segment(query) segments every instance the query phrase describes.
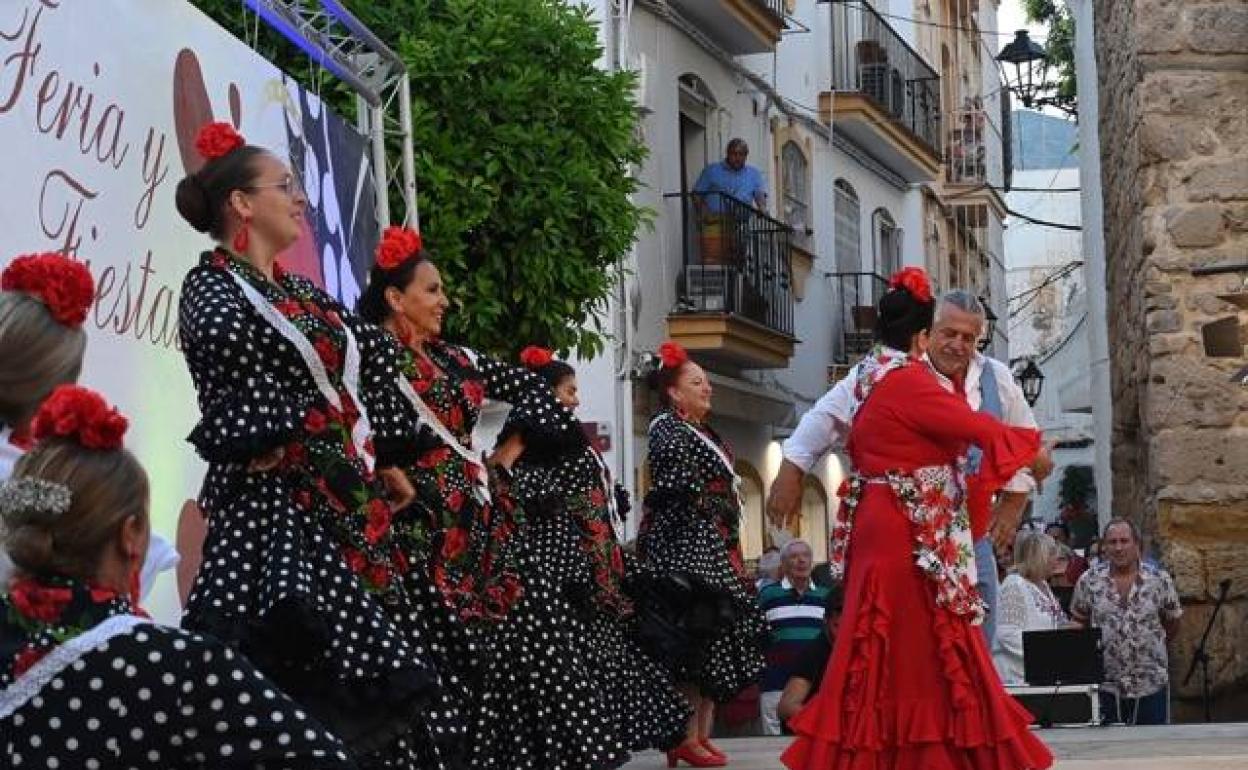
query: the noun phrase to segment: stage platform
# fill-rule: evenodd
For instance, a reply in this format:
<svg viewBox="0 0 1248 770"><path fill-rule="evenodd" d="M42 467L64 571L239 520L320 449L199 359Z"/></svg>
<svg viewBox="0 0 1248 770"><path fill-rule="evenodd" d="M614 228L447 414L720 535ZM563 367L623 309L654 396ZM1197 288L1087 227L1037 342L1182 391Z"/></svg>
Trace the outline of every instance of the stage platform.
<svg viewBox="0 0 1248 770"><path fill-rule="evenodd" d="M1160 727L1110 727L1058 728L1036 731L1057 756L1055 770L1248 770L1248 722L1205 725L1176 725ZM736 738L717 741L732 759L726 770L781 770L779 755L789 742L788 738ZM664 757L656 752L648 752L638 756L625 766L626 770L660 770L666 767Z"/></svg>

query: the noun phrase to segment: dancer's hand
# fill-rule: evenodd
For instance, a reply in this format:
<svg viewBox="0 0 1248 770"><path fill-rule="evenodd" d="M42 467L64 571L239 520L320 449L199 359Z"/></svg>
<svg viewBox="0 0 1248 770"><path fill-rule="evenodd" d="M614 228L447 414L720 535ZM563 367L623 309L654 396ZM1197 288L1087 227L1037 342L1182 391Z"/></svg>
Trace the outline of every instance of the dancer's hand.
<svg viewBox="0 0 1248 770"><path fill-rule="evenodd" d="M1037 482L1041 482L1050 475L1054 468L1054 462L1051 455L1051 448L1049 444L1045 442L1041 447L1036 457L1033 461L1030 467L1033 476Z"/></svg>
<svg viewBox="0 0 1248 770"><path fill-rule="evenodd" d="M519 434L513 434L500 445L496 449L487 460L488 464L500 466L509 470L524 452L525 446L523 439Z"/></svg>
<svg viewBox="0 0 1248 770"><path fill-rule="evenodd" d="M378 468L376 472L387 492L387 500L392 510L396 511L406 507L415 499L416 495L414 488L407 476L402 469L395 467L388 467L384 468Z"/></svg>
<svg viewBox="0 0 1248 770"><path fill-rule="evenodd" d="M284 447L278 446L262 455L251 460L247 467L248 472L254 473L271 471L279 465L284 458Z"/></svg>

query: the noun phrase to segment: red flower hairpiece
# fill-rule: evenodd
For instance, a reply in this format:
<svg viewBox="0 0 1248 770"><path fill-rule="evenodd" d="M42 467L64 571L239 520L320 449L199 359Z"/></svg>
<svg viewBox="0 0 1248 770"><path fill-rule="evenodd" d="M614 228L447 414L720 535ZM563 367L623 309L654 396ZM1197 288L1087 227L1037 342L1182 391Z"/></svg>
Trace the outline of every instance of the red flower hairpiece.
<svg viewBox="0 0 1248 770"><path fill-rule="evenodd" d="M31 432L37 442L48 438L59 437L68 438L89 449L108 450L120 449L129 422L115 407L111 407L100 394L87 388L75 385L63 385L56 388L40 407L31 423Z"/></svg>
<svg viewBox="0 0 1248 770"><path fill-rule="evenodd" d="M78 328L83 324L94 297L94 284L91 274L83 264L55 252L49 253L19 256L5 269L0 277L0 289L30 294L40 300L47 308L57 322L71 328Z"/></svg>
<svg viewBox="0 0 1248 770"><path fill-rule="evenodd" d="M421 235L409 227L390 226L384 232L382 238L375 252L375 259L377 266L386 271L393 270L420 253L423 247Z"/></svg>
<svg viewBox="0 0 1248 770"><path fill-rule="evenodd" d="M548 349L533 345L529 345L520 352L519 359L525 367L534 370L538 369L550 363L553 359L553 353Z"/></svg>
<svg viewBox="0 0 1248 770"><path fill-rule="evenodd" d="M676 368L688 361L688 353L681 345L675 342L669 341L660 345L658 354L663 368Z"/></svg>
<svg viewBox="0 0 1248 770"><path fill-rule="evenodd" d="M229 122L213 122L205 125L200 129L195 142L196 149L205 160L213 160L224 156L245 145L246 141Z"/></svg>
<svg viewBox="0 0 1248 770"><path fill-rule="evenodd" d="M918 301L925 304L934 301L930 283L927 274L923 269L916 267L906 267L893 274L889 281L889 289L905 289Z"/></svg>

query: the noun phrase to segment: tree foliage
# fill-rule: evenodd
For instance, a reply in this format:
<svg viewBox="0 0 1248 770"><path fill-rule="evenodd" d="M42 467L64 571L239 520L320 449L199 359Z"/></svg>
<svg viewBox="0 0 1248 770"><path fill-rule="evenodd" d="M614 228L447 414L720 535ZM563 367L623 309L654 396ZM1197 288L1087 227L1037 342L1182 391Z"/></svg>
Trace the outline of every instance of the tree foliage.
<svg viewBox="0 0 1248 770"><path fill-rule="evenodd" d="M1077 115L1077 95L1074 47L1075 43L1075 30L1074 19L1065 3L1058 0L1024 0L1023 4L1027 19L1031 22L1045 25L1048 29L1045 46L1053 80L1052 87L1041 98L1042 103L1058 108L1072 117Z"/></svg>
<svg viewBox="0 0 1248 770"><path fill-rule="evenodd" d="M487 351L508 355L533 342L589 357L603 345L597 313L603 309L621 263L648 213L632 202L637 183L630 170L646 157L636 130L635 73L602 71L598 64L602 52L589 10L558 0L356 0L350 10L402 57L410 73L417 180L423 235L432 248L455 307L448 320L447 336ZM255 18L238 0L191 0L195 5L311 88L322 82L322 97L340 114L354 115L354 100L346 88L312 71L300 51L261 25L259 40L254 40Z"/></svg>

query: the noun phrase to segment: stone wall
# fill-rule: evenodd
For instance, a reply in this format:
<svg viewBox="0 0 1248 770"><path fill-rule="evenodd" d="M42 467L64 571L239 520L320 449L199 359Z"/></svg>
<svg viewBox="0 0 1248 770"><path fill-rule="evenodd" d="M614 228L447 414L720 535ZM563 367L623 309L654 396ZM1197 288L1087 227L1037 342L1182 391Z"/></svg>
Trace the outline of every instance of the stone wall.
<svg viewBox="0 0 1248 770"><path fill-rule="evenodd" d="M1095 4L1110 347L1114 412L1113 461L1115 513L1136 517L1167 568L1174 574L1187 609L1182 631L1171 647L1172 675L1180 697L1196 697L1200 685L1179 686L1222 579L1231 578L1230 602L1216 625L1212 650L1216 688L1225 695L1248 689L1248 388L1230 382L1230 375L1244 363L1243 344L1248 341L1248 311L1219 295L1248 295L1248 269L1201 277L1192 276L1192 268L1248 262L1248 1L1117 0ZM1230 317L1239 323L1238 356L1211 357L1202 341L1202 328Z"/></svg>

